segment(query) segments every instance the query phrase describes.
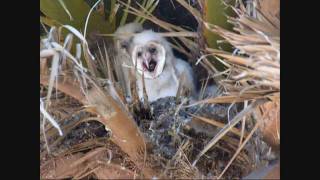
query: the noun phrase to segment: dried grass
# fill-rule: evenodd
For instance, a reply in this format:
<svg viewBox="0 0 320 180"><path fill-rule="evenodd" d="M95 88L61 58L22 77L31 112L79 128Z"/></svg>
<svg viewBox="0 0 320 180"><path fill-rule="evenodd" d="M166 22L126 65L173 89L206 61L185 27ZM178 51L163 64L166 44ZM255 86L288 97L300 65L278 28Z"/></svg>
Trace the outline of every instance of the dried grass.
<svg viewBox="0 0 320 180"><path fill-rule="evenodd" d="M270 91L270 95L280 93L280 27L272 24L277 24L277 18L268 19L263 13L265 10L258 6L257 9L253 9L254 13L258 15L257 19L249 15L253 12L249 12L235 9L239 16L236 18L229 18L234 27L235 32L229 31L214 25L211 25L205 22L206 28L218 34L224 38L238 50L242 54L235 55L225 52L214 52L214 50L207 48L207 52L223 59L220 59L230 67L230 71L229 78L220 82L225 87L227 92L231 94L232 93L242 96L250 90L256 92L254 96L258 97L265 94L265 91ZM254 1L254 3L258 3L258 1Z"/></svg>

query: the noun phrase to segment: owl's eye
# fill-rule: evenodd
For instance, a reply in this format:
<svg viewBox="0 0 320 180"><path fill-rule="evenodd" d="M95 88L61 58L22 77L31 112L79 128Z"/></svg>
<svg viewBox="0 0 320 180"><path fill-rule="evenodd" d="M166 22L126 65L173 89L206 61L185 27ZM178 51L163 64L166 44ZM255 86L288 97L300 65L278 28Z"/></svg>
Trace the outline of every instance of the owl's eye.
<svg viewBox="0 0 320 180"><path fill-rule="evenodd" d="M121 43L121 48L126 49L128 48L128 44L126 42L122 42L124 43Z"/></svg>
<svg viewBox="0 0 320 180"><path fill-rule="evenodd" d="M152 47L153 48L149 48L149 52L152 54L154 54L156 52L156 48Z"/></svg>
<svg viewBox="0 0 320 180"><path fill-rule="evenodd" d="M138 57L141 57L142 55L141 51L140 53L139 51L137 54Z"/></svg>
<svg viewBox="0 0 320 180"><path fill-rule="evenodd" d="M143 31L140 30L135 30L134 33L139 33Z"/></svg>

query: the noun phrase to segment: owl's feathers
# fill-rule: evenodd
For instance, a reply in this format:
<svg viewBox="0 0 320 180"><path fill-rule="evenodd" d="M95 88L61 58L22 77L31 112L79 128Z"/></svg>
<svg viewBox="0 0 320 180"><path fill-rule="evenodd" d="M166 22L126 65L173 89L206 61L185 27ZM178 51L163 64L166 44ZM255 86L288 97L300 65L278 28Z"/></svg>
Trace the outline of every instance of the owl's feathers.
<svg viewBox="0 0 320 180"><path fill-rule="evenodd" d="M164 38L158 34L150 30L146 30L135 35L132 41L133 49L131 53L132 60L134 64L137 63L138 70L137 75L137 85L139 98L142 100L143 98L143 91L142 74L144 74L145 87L149 102L155 101L160 98L171 96L176 96L179 87L179 83L181 83L185 89L189 91L193 94L195 89L192 69L188 63L182 60L177 58L173 55L172 50L168 41ZM148 63L152 63L152 62L156 63L155 68L150 70ZM185 75L184 82L180 82L182 75Z"/></svg>

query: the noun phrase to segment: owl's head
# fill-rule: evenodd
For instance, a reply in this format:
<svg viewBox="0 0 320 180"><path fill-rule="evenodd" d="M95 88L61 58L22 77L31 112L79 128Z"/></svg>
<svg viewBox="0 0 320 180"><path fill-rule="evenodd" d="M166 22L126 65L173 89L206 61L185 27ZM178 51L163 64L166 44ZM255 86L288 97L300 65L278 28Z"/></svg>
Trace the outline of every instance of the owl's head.
<svg viewBox="0 0 320 180"><path fill-rule="evenodd" d="M141 74L144 73L144 77L151 79L158 77L162 72L166 63L167 59L167 55L171 53L171 49L169 43L163 37L156 33L151 30L146 30L135 35L132 41L133 45L133 50L132 48L131 55L133 64L137 67L137 71Z"/></svg>
<svg viewBox="0 0 320 180"><path fill-rule="evenodd" d="M119 27L115 32L115 39L114 37L116 48L121 51L123 52L121 53L129 53L130 46L132 42L133 36L136 33L142 32L143 30L143 28L141 24L133 22L134 23L129 23L125 25Z"/></svg>

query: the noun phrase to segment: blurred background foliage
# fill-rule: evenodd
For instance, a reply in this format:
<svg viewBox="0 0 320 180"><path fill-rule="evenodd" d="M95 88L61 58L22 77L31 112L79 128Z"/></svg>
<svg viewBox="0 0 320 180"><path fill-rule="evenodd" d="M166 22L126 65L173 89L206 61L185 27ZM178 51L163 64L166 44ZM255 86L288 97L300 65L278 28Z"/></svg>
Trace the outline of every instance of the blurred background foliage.
<svg viewBox="0 0 320 180"><path fill-rule="evenodd" d="M200 23L198 17L196 17L185 8L182 3L186 4L195 10L202 16L201 19L206 22L212 24L231 30L233 26L227 22L227 16L233 16L234 14L229 5L234 5L236 0L227 1L215 0L192 1L170 0L159 1L157 0L101 0L91 13L89 21L88 20L87 34L95 33L106 34L112 33L121 25L134 21L144 24L145 27L154 29L160 31L164 31L164 29L141 16L130 13L128 13L129 6L137 9L145 14L154 14L154 16L166 22L183 28L198 33L203 36L208 47L216 49L223 49L231 51L231 47L227 43L221 44L216 42L223 39L216 34L203 27L199 28ZM50 27L54 26L58 27L62 25L70 25L83 33L87 17L91 8L99 1L97 0L40 0L40 24L41 32L47 32L42 28L45 26ZM66 36L66 31L62 33Z"/></svg>

